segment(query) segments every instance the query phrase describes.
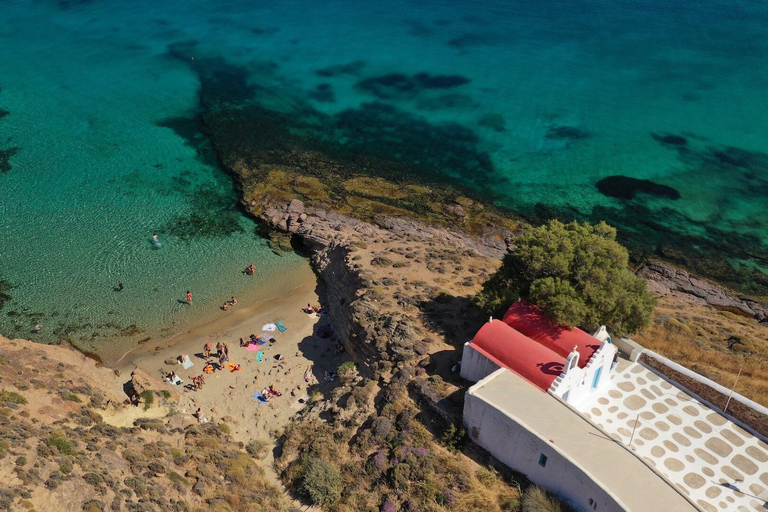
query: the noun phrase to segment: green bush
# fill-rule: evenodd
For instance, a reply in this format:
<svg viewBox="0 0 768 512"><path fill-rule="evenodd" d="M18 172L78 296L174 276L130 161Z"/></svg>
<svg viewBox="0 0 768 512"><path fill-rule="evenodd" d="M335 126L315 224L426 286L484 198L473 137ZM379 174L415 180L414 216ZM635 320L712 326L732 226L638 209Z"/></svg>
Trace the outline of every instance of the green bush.
<svg viewBox="0 0 768 512"><path fill-rule="evenodd" d="M75 455L76 452L72 443L63 437L57 435L53 435L49 437L48 444L51 446L56 447L61 454L68 455Z"/></svg>
<svg viewBox="0 0 768 512"><path fill-rule="evenodd" d="M603 222L596 225L573 222L567 225L555 220L545 225L533 228L516 240L516 250L507 254L500 270L485 283L483 289L475 298L475 302L489 314L500 317L506 308L518 297L523 297L538 305L551 321L557 325L595 327L605 323L619 334L636 332L649 324L656 300L648 290L645 281L628 269L629 259L627 250L616 241L616 230Z"/></svg>
<svg viewBox="0 0 768 512"><path fill-rule="evenodd" d="M167 390L162 390L162 394L164 399L168 399L171 397L171 393Z"/></svg>
<svg viewBox="0 0 768 512"><path fill-rule="evenodd" d="M252 457L256 459L261 459L266 456L268 444L267 441L261 439L257 439L252 441L246 446L246 450L248 454Z"/></svg>
<svg viewBox="0 0 768 512"><path fill-rule="evenodd" d="M23 405L27 404L26 398L22 395L16 392L8 391L3 388L0 392L0 403L8 402Z"/></svg>
<svg viewBox="0 0 768 512"><path fill-rule="evenodd" d="M522 503L522 512L561 512L562 508L558 500L543 489L532 484L524 493Z"/></svg>
<svg viewBox="0 0 768 512"><path fill-rule="evenodd" d="M144 401L144 410L147 410L153 405L154 401L154 393L150 390L144 390L140 395L140 396Z"/></svg>
<svg viewBox="0 0 768 512"><path fill-rule="evenodd" d="M76 395L72 393L70 393L65 396L65 398L66 400L71 401L78 403L82 403L82 400Z"/></svg>
<svg viewBox="0 0 768 512"><path fill-rule="evenodd" d="M343 484L342 475L338 468L324 459L318 458L314 458L308 465L302 476L302 482L300 488L315 505L328 505L338 500L343 489Z"/></svg>
<svg viewBox="0 0 768 512"><path fill-rule="evenodd" d="M450 424L448 428L445 430L441 439L444 444L452 451L460 451L464 446L466 444L467 438L466 432L464 428L460 426L458 427L454 424Z"/></svg>

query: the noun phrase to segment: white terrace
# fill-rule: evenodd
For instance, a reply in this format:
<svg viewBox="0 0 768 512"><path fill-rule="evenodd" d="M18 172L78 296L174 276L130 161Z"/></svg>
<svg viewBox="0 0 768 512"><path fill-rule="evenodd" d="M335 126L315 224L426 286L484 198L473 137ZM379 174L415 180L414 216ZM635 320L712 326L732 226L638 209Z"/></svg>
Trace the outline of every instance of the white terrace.
<svg viewBox="0 0 768 512"><path fill-rule="evenodd" d="M593 396L589 402L579 407L583 414L618 440L632 448L705 511L767 511L768 507L768 444L733 423L686 393L673 386L640 364L634 363L620 372L615 372L610 386Z"/></svg>

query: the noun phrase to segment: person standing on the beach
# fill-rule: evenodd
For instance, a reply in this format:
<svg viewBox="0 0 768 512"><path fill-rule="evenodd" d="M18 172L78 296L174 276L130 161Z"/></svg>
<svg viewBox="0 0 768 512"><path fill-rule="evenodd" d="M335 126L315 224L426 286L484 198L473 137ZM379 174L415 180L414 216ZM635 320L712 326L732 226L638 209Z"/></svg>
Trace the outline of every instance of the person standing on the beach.
<svg viewBox="0 0 768 512"><path fill-rule="evenodd" d="M191 304L192 302L192 296L191 291L187 290L186 295L186 300L188 304Z"/></svg>
<svg viewBox="0 0 768 512"><path fill-rule="evenodd" d="M204 347L204 354L206 359L209 359L211 354L211 350L212 346L210 342L207 342Z"/></svg>
<svg viewBox="0 0 768 512"><path fill-rule="evenodd" d="M223 349L225 356L226 354L227 359L229 359L229 349L227 344L225 342L223 345Z"/></svg>
<svg viewBox="0 0 768 512"><path fill-rule="evenodd" d="M218 342L216 347L217 351L217 355L220 359L223 353L223 346L221 342Z"/></svg>

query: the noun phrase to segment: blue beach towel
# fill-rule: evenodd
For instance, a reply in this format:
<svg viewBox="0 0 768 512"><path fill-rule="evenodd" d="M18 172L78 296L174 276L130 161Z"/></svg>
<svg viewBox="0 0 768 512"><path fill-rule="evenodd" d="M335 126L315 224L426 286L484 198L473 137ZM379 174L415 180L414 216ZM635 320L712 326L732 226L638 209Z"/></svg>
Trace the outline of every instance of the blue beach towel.
<svg viewBox="0 0 768 512"><path fill-rule="evenodd" d="M275 326L276 325L279 332L284 332L288 329L282 323L278 321L279 322L275 322Z"/></svg>
<svg viewBox="0 0 768 512"><path fill-rule="evenodd" d="M260 351L259 353L258 351L256 358L257 362L262 362L262 357L264 356L264 352Z"/></svg>
<svg viewBox="0 0 768 512"><path fill-rule="evenodd" d="M267 403L267 400L259 393L254 393L250 396L257 398L260 403Z"/></svg>

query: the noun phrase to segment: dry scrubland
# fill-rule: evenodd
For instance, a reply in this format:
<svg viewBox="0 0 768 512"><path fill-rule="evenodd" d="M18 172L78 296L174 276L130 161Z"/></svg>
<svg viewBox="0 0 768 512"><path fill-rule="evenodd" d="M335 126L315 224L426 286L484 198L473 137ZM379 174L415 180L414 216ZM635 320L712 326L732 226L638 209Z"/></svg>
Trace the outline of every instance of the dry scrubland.
<svg viewBox="0 0 768 512"><path fill-rule="evenodd" d="M663 298L657 305L653 325L632 337L635 341L729 388L733 386L740 369L742 369L736 388L737 392L768 407L768 326L761 324L750 318L679 299Z"/></svg>
<svg viewBox="0 0 768 512"><path fill-rule="evenodd" d="M128 412L135 414L136 407L123 405L122 382L109 370L100 368L74 351L61 347L43 346L20 340L10 341L0 338L0 447L0 510L41 511L230 511L234 510L273 511L288 510L288 504L280 489L266 481L263 470L243 446L230 440L227 424L196 425L180 414L164 418L138 418L131 427L118 427L108 423ZM161 392L153 392L151 400L157 410L169 398ZM247 447L257 457L260 446Z"/></svg>

